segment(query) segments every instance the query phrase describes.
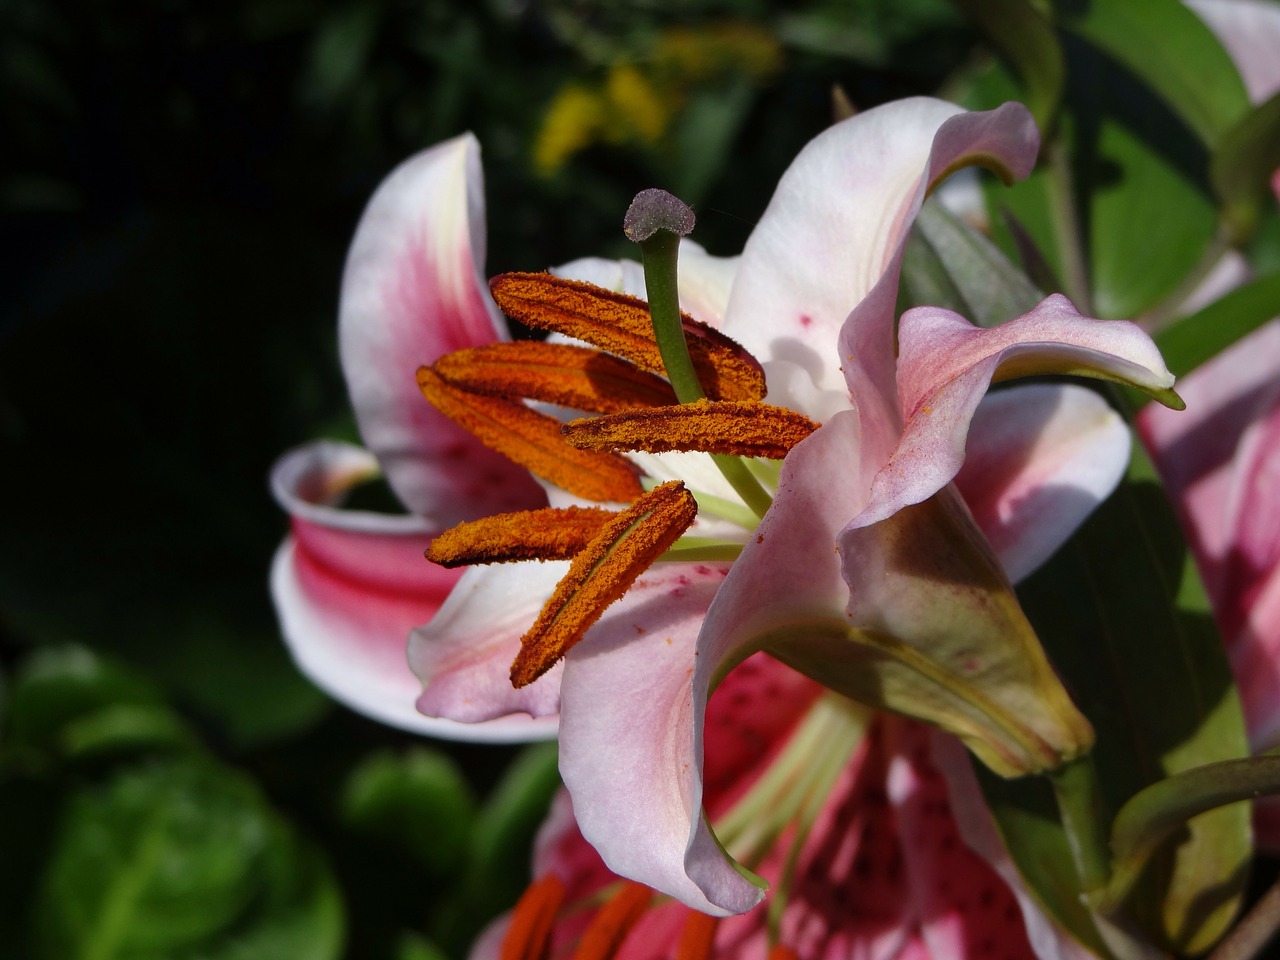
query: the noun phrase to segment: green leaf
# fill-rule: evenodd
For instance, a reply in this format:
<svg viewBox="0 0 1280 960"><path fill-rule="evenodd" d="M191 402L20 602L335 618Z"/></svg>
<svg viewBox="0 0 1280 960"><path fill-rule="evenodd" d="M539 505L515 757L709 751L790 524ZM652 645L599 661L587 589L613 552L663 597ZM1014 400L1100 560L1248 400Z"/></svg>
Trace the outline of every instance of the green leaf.
<svg viewBox="0 0 1280 960"><path fill-rule="evenodd" d="M214 764L189 758L126 769L102 785L81 789L70 801L40 887L36 912L36 938L41 955L59 960L129 960L200 957L221 960L269 956L336 957L340 952L343 926L340 899L321 858L272 813L250 782Z"/></svg>
<svg viewBox="0 0 1280 960"><path fill-rule="evenodd" d="M1185 375L1238 340L1280 314L1280 273L1262 277L1232 291L1220 299L1193 314L1178 321L1155 335L1155 340L1170 370L1179 377Z"/></svg>
<svg viewBox="0 0 1280 960"><path fill-rule="evenodd" d="M912 305L928 304L952 309L981 326L992 326L1028 312L1044 298L1027 278L991 241L958 218L935 200L930 198L922 207L908 240L902 275L902 295Z"/></svg>
<svg viewBox="0 0 1280 960"><path fill-rule="evenodd" d="M1210 763L1242 757L1248 752L1240 703L1205 595L1170 507L1145 456L1137 449L1129 476L1065 547L1019 587L1019 596L1052 661L1098 734L1093 755L1105 825L1138 791L1166 777ZM1175 845L1161 852L1160 869L1148 871L1130 903L1135 921L1156 941L1180 953L1202 952L1224 932L1240 902L1245 868L1250 854L1248 810L1228 806L1197 818ZM1050 858L1059 854L1066 841L1055 818L1049 818L1042 784L1014 780L987 794L1017 867L1049 911L1085 944L1096 939L1070 901L1079 893Z"/></svg>
<svg viewBox="0 0 1280 960"><path fill-rule="evenodd" d="M1029 108L1041 130L1046 132L1052 129L1063 90L1065 69L1062 51L1053 27L1029 0L951 0L954 4L987 35L1003 57L1011 64L1021 81L1023 94L1020 98Z"/></svg>
<svg viewBox="0 0 1280 960"><path fill-rule="evenodd" d="M344 787L341 806L344 820L357 831L408 851L435 877L462 871L475 819L475 802L468 785L455 763L445 754L420 745L400 754L385 750L367 757L351 774Z"/></svg>
<svg viewBox="0 0 1280 960"><path fill-rule="evenodd" d="M186 723L164 703L157 690L128 670L79 647L61 647L37 651L25 662L15 678L10 697L8 715L10 745L24 751L39 750L66 758L83 759L160 749L190 749L196 742Z"/></svg>
<svg viewBox="0 0 1280 960"><path fill-rule="evenodd" d="M1083 38L1124 65L1159 94L1207 146L1216 146L1231 125L1249 109L1248 97L1232 60L1209 28L1179 0L1056 0L1054 7L1058 24Z"/></svg>
<svg viewBox="0 0 1280 960"><path fill-rule="evenodd" d="M1266 203L1268 208L1274 205L1274 196L1271 190L1271 177L1280 165L1280 92L1243 116L1223 134L1211 158L1210 177L1216 193L1223 203L1223 216L1231 232L1233 242L1240 243L1253 235Z"/></svg>

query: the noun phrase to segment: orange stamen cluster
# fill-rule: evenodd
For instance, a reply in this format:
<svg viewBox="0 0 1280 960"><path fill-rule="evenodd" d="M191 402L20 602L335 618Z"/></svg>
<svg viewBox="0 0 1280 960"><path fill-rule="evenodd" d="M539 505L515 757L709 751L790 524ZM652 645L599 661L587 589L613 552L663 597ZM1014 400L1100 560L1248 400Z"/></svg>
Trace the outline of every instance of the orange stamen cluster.
<svg viewBox="0 0 1280 960"><path fill-rule="evenodd" d="M715 936L719 923L718 918L692 910L684 923L674 960L709 960L712 954Z"/></svg>
<svg viewBox="0 0 1280 960"><path fill-rule="evenodd" d="M598 508L572 506L500 514L460 524L436 537L426 552L427 559L447 568L476 564L532 560L570 560L588 545L616 513Z"/></svg>
<svg viewBox="0 0 1280 960"><path fill-rule="evenodd" d="M634 467L618 454L577 450L563 441L558 420L530 409L518 402L477 393L450 384L431 367L421 367L417 373L418 384L424 395L437 409L491 447L545 479L579 496L596 501L631 501L642 492Z"/></svg>
<svg viewBox="0 0 1280 960"><path fill-rule="evenodd" d="M670 481L639 497L632 506L614 516L575 558L531 629L521 638L521 649L511 667L511 681L517 689L534 681L556 663L601 616L606 608L622 596L642 573L685 532L695 519L697 510L694 498L679 481Z"/></svg>
<svg viewBox="0 0 1280 960"><path fill-rule="evenodd" d="M714 453L782 459L797 444L817 429L818 424L796 411L755 401L704 401L649 410L632 410L593 418L573 420L563 428L565 439L572 445L581 449L662 452L695 450Z"/></svg>
<svg viewBox="0 0 1280 960"><path fill-rule="evenodd" d="M544 273L509 273L494 278L490 284L491 294L505 314L533 327L587 341L648 371L662 374L665 369L653 330L647 303L642 300L582 282L568 280ZM705 393L714 400L761 399L765 394L765 378L758 362L737 343L709 326L682 315L685 336L693 364Z"/></svg>
<svg viewBox="0 0 1280 960"><path fill-rule="evenodd" d="M618 451L698 450L721 454L780 458L818 426L798 413L762 403L766 385L760 365L742 347L712 328L681 316L690 355L708 400L680 405L667 379L646 302L594 286L543 274L505 274L490 282L494 298L505 313L538 329L560 333L601 349L556 343L504 343L453 352L418 370L418 384L430 403L483 442L558 487L590 501L632 504L622 512L593 508L548 509L505 514L459 525L435 539L426 556L445 566L525 560L571 560L569 570L525 637L510 670L514 687L528 685L549 670L691 525L696 517L695 498L677 481L644 493L636 467ZM527 399L599 414L567 425L526 405Z"/></svg>

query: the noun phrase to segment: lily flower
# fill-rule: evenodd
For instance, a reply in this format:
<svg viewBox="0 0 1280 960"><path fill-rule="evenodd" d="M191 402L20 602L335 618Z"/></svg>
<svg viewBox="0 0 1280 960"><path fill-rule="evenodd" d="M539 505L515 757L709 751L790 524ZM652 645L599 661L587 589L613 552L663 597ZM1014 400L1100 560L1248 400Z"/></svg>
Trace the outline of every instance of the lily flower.
<svg viewBox="0 0 1280 960"><path fill-rule="evenodd" d="M495 329L494 310L478 281L479 193L474 141L466 138L435 148L392 176L370 203L344 277L343 356L364 435L406 504L415 483L438 484L444 472L460 492L458 512L481 516L500 485L469 482L474 446L449 463L449 446L415 432L397 394L419 362L418 384L438 411L541 476L553 506L521 509L458 527L431 548L446 562L513 561L467 569L430 623L412 634L409 657L424 686L418 709L448 721L491 726L560 718L561 768L581 831L613 870L709 914L742 913L761 901L762 882L732 862L702 816L707 697L733 669L761 650L860 703L922 718L960 736L987 763L1006 775L1047 769L1089 747L1091 730L1066 697L1013 598L1008 579L1033 570L1114 486L1127 459L1128 433L1103 402L1082 388L1038 385L984 395L991 381L1037 373L1082 373L1130 382L1172 403L1171 378L1147 336L1133 325L1082 318L1061 296L998 328L982 331L944 310L908 311L895 332L894 307L904 238L928 190L950 169L975 161L1019 177L1033 164L1039 140L1027 112L1014 103L982 115L923 97L868 111L822 133L795 160L738 261L720 261L686 245L679 278L689 341L704 355L700 377L744 383L701 403L632 403L661 385L637 386L636 372L664 373L635 319L638 267L587 260L561 271L611 289L540 276L500 277L493 288L509 314L606 347L575 366L561 350L550 363L521 348L515 360L554 373L531 379L510 371L511 351L437 358L449 334L427 333L427 350L413 344L421 318L458 323L468 347ZM824 742L857 743L866 724L860 710L839 696L821 718ZM277 563L296 625L313 605L294 544ZM520 402L522 397L601 414L565 426ZM549 382L594 389L590 403L558 400ZM350 675L327 677L358 703L376 688L355 683ZM736 852L758 853L745 824L729 844ZM281 482L287 503L324 500ZM851 748L830 750L836 777ZM780 471L750 460L762 454L783 461ZM751 385L755 357L769 384ZM365 520L348 523L382 544ZM294 632L295 651L317 642ZM720 476L726 457L738 483Z"/></svg>
<svg viewBox="0 0 1280 960"><path fill-rule="evenodd" d="M1280 322L1275 319L1190 373L1180 385L1188 403L1187 413L1174 416L1157 406L1144 409L1135 421L1174 502L1221 631L1242 701L1252 749L1257 753L1280 746L1280 498L1277 483L1280 472ZM1255 825L1261 846L1280 851L1280 811L1273 800L1255 806Z"/></svg>

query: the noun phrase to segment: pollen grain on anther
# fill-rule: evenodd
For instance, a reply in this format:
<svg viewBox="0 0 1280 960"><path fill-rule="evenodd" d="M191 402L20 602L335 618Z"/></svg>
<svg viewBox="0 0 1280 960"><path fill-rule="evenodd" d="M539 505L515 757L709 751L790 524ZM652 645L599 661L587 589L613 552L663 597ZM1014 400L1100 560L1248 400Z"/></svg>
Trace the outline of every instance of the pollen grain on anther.
<svg viewBox="0 0 1280 960"><path fill-rule="evenodd" d="M655 453L693 450L713 453L781 459L797 444L817 429L818 424L798 412L785 408L752 401L700 401L692 403L640 411L631 411L569 422L561 429L569 443L580 448L599 450L641 450Z"/></svg>
<svg viewBox="0 0 1280 960"><path fill-rule="evenodd" d="M426 552L426 559L445 567L527 560L569 560L586 546L616 512L599 508L570 506L563 508L549 508L500 514L458 524L435 538Z"/></svg>
<svg viewBox="0 0 1280 960"><path fill-rule="evenodd" d="M595 501L629 502L643 492L634 467L622 457L614 454L578 450L565 443L560 433L560 420L530 409L521 402L474 393L450 384L430 367L420 367L417 373L418 384L426 398L441 412L489 446L546 480L576 495Z"/></svg>
<svg viewBox="0 0 1280 960"><path fill-rule="evenodd" d="M653 330L647 302L643 300L580 281L571 280L544 273L507 273L490 280L491 293L501 310L508 316L537 329L559 333L581 340L631 361L644 370L664 374L665 367ZM761 399L767 391L763 371L756 359L739 344L713 328L682 314L683 327L691 359L705 393L715 400Z"/></svg>
<svg viewBox="0 0 1280 960"><path fill-rule="evenodd" d="M614 601L620 599L632 585L692 524L697 514L696 500L680 481L669 481L642 495L630 507L614 516L576 556L529 631L521 638L521 647L511 667L510 676L513 686L519 689L533 682L566 654Z"/></svg>
<svg viewBox="0 0 1280 960"><path fill-rule="evenodd" d="M492 344L446 354L433 364L432 369L452 385L478 393L510 399L528 399L595 413L611 413L639 407L651 407L677 403L675 393L666 380L619 357L594 349L568 344L524 341Z"/></svg>

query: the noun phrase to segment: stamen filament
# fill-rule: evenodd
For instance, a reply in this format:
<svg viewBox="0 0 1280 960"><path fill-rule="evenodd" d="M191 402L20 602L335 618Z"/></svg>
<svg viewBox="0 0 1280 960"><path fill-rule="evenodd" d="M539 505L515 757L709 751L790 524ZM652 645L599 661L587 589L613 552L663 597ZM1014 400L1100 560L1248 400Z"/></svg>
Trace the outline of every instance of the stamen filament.
<svg viewBox="0 0 1280 960"><path fill-rule="evenodd" d="M634 466L616 454L580 450L565 444L560 434L560 421L530 409L519 402L473 393L449 384L430 367L420 367L417 373L418 384L426 398L442 413L476 436L486 444L537 475L570 492L590 500L624 502L633 500L642 493Z"/></svg>
<svg viewBox="0 0 1280 960"><path fill-rule="evenodd" d="M741 458L722 454L712 454L712 460L725 478L748 506L758 519L762 519L772 504L772 498L764 489L759 482L749 471Z"/></svg>
<svg viewBox="0 0 1280 960"><path fill-rule="evenodd" d="M549 508L500 514L462 523L437 536L426 551L427 560L448 568L466 565L527 560L567 560L578 554L617 512L597 508L572 506L565 508Z"/></svg>
<svg viewBox="0 0 1280 960"><path fill-rule="evenodd" d="M743 548L742 544L705 537L683 536L675 544L658 558L658 562L679 562L732 561L737 559Z"/></svg>
<svg viewBox="0 0 1280 960"><path fill-rule="evenodd" d="M575 558L529 631L521 638L521 648L510 669L511 682L517 689L532 683L567 653L612 603L621 598L638 578L686 531L696 517L696 501L679 481L670 481L639 497L628 509L616 515Z"/></svg>

